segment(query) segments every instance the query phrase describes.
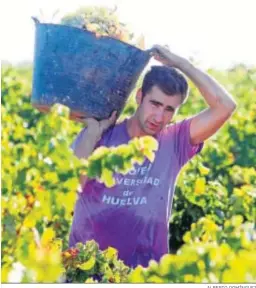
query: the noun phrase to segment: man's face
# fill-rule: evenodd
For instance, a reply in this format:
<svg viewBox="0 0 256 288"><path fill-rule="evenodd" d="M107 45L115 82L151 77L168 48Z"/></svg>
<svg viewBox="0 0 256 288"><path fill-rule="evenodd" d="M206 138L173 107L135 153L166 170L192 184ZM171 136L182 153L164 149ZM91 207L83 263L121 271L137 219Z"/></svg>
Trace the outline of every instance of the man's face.
<svg viewBox="0 0 256 288"><path fill-rule="evenodd" d="M169 123L176 113L178 108L181 104L182 98L181 100L181 95L177 95L171 96L166 94L160 90L157 86L153 86L150 92L145 95L143 99L140 91L137 95L137 101L139 105L138 111L138 117L140 128L145 134L150 135L155 135Z"/></svg>

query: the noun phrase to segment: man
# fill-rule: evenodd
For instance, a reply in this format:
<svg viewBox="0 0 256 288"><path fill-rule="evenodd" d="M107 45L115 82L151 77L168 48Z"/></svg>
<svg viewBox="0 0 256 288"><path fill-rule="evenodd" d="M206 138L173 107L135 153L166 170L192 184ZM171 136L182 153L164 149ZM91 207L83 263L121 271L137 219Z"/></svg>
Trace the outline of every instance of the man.
<svg viewBox="0 0 256 288"><path fill-rule="evenodd" d="M115 174L116 185L110 189L95 180L83 179L83 190L76 203L69 245L73 246L78 242L85 242L92 239L98 242L102 250L110 246L118 249L119 257L127 265L134 267L141 265L147 267L150 259L158 261L162 255L168 253L168 225L176 178L181 168L194 156L201 151L205 140L212 136L230 117L236 108L236 104L232 97L214 80L208 75L198 69L185 59L174 54L164 47L157 45L154 48L154 58L162 62L163 66L154 66L145 76L142 88L138 90L136 98L138 105L136 113L130 118L114 126L115 118L115 112L109 119L98 122L93 119L86 119L88 127L83 129L72 146L77 157L86 158L92 153L95 148L102 145L108 147L128 143L132 138L147 135L151 135L158 140L159 146L154 162L150 163L147 159L142 165L136 165L134 169L124 176ZM188 85L183 75L172 67L179 69L193 81L200 91L209 107L197 115L174 124L167 126L181 105L185 102L188 92Z"/></svg>

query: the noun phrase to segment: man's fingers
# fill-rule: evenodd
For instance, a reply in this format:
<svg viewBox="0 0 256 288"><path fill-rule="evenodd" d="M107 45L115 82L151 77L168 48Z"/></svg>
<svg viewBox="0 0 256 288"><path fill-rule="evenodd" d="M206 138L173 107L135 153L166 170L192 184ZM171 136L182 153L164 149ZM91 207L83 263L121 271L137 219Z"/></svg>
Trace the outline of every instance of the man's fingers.
<svg viewBox="0 0 256 288"><path fill-rule="evenodd" d="M108 127L112 125L115 121L116 119L117 111L114 111L108 119L105 119L100 121L100 125L103 130L108 129Z"/></svg>
<svg viewBox="0 0 256 288"><path fill-rule="evenodd" d="M109 119L109 120L111 124L114 123L115 119L116 121L117 111L113 111L110 118Z"/></svg>
<svg viewBox="0 0 256 288"><path fill-rule="evenodd" d="M158 54L154 54L154 59L157 60L161 60L162 57Z"/></svg>
<svg viewBox="0 0 256 288"><path fill-rule="evenodd" d="M164 58L166 54L170 53L170 49L168 45L160 46L162 45L154 45L152 49L154 52L155 50L155 54L157 54L161 56L164 56Z"/></svg>
<svg viewBox="0 0 256 288"><path fill-rule="evenodd" d="M160 47L160 45L156 44L154 46L153 44L152 50L155 51L153 50L157 51Z"/></svg>

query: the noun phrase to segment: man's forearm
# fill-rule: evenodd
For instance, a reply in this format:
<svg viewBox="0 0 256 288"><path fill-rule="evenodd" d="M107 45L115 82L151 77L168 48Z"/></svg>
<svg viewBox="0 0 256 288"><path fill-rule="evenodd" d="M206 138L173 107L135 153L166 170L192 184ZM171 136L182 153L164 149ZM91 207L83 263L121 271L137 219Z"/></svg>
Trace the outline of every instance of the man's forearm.
<svg viewBox="0 0 256 288"><path fill-rule="evenodd" d="M228 92L218 83L209 75L197 68L191 63L187 60L184 59L184 61L182 60L177 68L179 69L190 78L200 91L202 95L206 101L209 106L213 108L220 108L224 110L230 111L234 110L236 106L236 102Z"/></svg>
<svg viewBox="0 0 256 288"><path fill-rule="evenodd" d="M101 137L94 132L95 131L86 130L84 134L83 132L82 138L76 146L74 150L74 154L80 159L81 158L87 158L91 155L94 150L96 145L100 138Z"/></svg>

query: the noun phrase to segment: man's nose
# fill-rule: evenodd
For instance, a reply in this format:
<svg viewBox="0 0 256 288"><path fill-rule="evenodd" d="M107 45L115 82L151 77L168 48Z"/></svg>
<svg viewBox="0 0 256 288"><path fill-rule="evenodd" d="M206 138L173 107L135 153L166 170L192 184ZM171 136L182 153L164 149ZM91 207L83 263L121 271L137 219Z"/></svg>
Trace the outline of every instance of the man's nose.
<svg viewBox="0 0 256 288"><path fill-rule="evenodd" d="M159 124L163 122L164 113L163 112L160 108L156 113L154 118L156 119L154 119L157 124Z"/></svg>

